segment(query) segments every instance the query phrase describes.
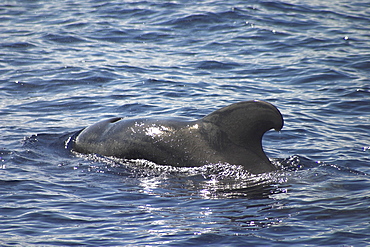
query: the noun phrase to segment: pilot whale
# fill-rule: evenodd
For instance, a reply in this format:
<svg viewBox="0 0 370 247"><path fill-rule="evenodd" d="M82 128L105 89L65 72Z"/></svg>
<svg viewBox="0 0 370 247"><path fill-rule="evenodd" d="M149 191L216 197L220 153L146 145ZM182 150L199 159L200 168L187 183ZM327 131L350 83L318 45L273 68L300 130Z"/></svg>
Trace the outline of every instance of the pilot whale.
<svg viewBox="0 0 370 247"><path fill-rule="evenodd" d="M265 132L271 129L278 131L282 129L284 121L281 113L275 106L267 102L254 100L235 103L217 110L198 120L192 121L145 119L127 120L123 118L112 118L98 122L76 133L72 141L72 149L77 152L86 154L91 153L128 159L145 159L161 165L168 165L182 167L196 167L208 164L226 163L230 164L241 165L250 173L255 174L270 172L277 169L267 157L262 148L262 138Z"/></svg>

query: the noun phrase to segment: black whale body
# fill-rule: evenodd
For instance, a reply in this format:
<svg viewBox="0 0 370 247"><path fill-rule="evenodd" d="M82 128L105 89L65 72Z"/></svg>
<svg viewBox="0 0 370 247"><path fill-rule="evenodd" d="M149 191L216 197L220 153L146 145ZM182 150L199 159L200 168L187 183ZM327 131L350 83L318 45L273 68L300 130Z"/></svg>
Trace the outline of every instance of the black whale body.
<svg viewBox="0 0 370 247"><path fill-rule="evenodd" d="M89 126L78 133L72 143L73 150L82 153L95 153L100 155L131 159L145 159L159 164L186 167L202 166L206 164L226 163L244 166L248 172L256 174L273 171L277 168L269 161L262 148L262 137L265 132L271 129L280 130L283 126L283 117L277 108L271 104L261 101L245 101L230 105L215 111L199 120L193 121L158 120L148 119L126 120L119 118L108 119Z"/></svg>

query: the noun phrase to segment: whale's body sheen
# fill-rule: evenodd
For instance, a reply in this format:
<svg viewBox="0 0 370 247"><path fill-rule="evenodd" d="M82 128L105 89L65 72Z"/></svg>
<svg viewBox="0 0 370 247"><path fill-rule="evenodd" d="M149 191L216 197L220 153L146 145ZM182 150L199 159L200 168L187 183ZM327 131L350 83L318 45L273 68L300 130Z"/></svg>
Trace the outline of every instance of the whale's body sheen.
<svg viewBox="0 0 370 247"><path fill-rule="evenodd" d="M112 156L129 159L145 159L163 165L169 165L183 167L191 167L202 166L207 164L226 163L238 165L242 165L248 172L256 174L273 171L277 168L269 161L262 148L262 137L265 132L271 129L280 130L283 126L283 117L277 108L271 104L261 101L245 101L230 105L215 111L199 120L193 121L166 120L148 119L126 120L122 118L114 118L101 121L84 129L76 135L72 145L73 150L82 153L94 153L106 156Z"/></svg>

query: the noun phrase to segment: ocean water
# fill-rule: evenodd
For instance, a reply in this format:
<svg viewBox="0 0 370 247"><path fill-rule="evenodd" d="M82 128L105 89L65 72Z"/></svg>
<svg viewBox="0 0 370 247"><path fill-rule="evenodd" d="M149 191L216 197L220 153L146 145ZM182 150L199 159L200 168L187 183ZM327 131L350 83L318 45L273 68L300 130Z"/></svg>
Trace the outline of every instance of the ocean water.
<svg viewBox="0 0 370 247"><path fill-rule="evenodd" d="M370 3L364 0L304 1L287 0L279 1L108 1L104 0L62 1L29 1L5 0L0 3L0 235L0 246L125 246L287 246L369 246L370 239ZM73 153L65 147L65 142L71 134L102 119L118 116L127 118L152 117L183 117L196 120L217 109L236 102L255 99L264 100L277 106L284 116L285 126L281 132L270 131L263 137L263 145L267 154L280 169L275 173L252 176L236 165L207 165L197 168L174 168L142 160L130 161L108 157Z"/></svg>

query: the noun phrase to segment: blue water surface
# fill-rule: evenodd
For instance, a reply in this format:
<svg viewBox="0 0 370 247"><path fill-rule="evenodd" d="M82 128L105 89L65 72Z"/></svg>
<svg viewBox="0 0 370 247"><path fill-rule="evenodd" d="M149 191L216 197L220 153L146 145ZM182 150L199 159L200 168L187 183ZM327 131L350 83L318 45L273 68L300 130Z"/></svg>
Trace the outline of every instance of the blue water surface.
<svg viewBox="0 0 370 247"><path fill-rule="evenodd" d="M362 0L304 1L287 0L279 1L256 0L246 1L117 1L95 0L71 1L27 1L8 0L0 2L0 187L0 245L5 246L89 246L160 246L330 246L367 246L370 242L370 3ZM277 106L284 116L285 126L281 132L270 131L263 137L263 145L267 154L279 168L278 172L252 176L236 165L207 165L197 168L176 168L139 160L125 160L95 155L75 154L65 147L65 141L75 132L102 119L118 116L127 118L152 117L183 117L194 120L232 103L253 99L265 100Z"/></svg>

